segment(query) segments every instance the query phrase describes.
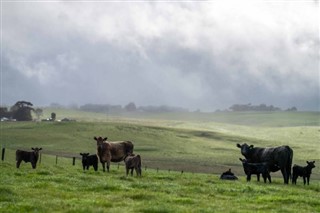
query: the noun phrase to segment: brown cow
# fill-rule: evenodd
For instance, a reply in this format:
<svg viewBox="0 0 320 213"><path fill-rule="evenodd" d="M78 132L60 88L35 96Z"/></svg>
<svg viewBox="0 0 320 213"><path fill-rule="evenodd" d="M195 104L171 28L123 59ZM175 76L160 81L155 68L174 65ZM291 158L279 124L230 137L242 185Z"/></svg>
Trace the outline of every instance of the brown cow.
<svg viewBox="0 0 320 213"><path fill-rule="evenodd" d="M94 141L95 139L97 143L97 154L102 165L103 170L105 173L105 163L107 163L107 170L109 173L110 162L119 162L123 160L128 155L132 154L134 146L132 142L130 141L117 141L109 142L107 141L107 137L104 138L100 137L94 137Z"/></svg>
<svg viewBox="0 0 320 213"><path fill-rule="evenodd" d="M22 161L27 162L25 163L30 162L31 164L33 169L37 168L36 167L37 162L39 157L39 151L43 149L41 148L30 148L34 151L31 152L19 150L16 150L16 167L19 168Z"/></svg>
<svg viewBox="0 0 320 213"><path fill-rule="evenodd" d="M135 169L137 176L141 176L141 159L140 155L136 155L132 154L127 156L126 156L124 160L126 168L126 175L128 176L129 171L131 168L131 176L133 176L133 169Z"/></svg>

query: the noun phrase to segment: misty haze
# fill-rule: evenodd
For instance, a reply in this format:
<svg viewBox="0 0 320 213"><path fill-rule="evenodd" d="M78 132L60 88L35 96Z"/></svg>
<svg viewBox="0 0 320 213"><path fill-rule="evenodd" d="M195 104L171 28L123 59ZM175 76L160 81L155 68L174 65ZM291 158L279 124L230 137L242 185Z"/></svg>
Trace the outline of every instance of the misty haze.
<svg viewBox="0 0 320 213"><path fill-rule="evenodd" d="M287 1L275 2L260 1L254 2L171 2L46 2L12 2L6 1L2 3L1 80L1 105L10 106L21 100L29 101L38 106L46 106L56 103L66 106L80 106L88 104L119 105L123 107L132 102L138 106L168 106L192 110L211 111L227 109L235 104L270 105L284 110L293 107L303 111L319 111L319 4L315 1L291 2Z"/></svg>

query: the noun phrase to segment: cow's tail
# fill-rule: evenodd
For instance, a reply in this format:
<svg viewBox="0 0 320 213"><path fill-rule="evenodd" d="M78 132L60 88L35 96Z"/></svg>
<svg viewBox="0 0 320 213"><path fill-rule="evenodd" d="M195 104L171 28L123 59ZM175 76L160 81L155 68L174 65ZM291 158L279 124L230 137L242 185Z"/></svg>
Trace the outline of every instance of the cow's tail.
<svg viewBox="0 0 320 213"><path fill-rule="evenodd" d="M288 173L288 181L291 180L292 180L291 170L292 166L293 156L293 151L289 146L287 147L288 149L289 154L288 157L287 169Z"/></svg>
<svg viewBox="0 0 320 213"><path fill-rule="evenodd" d="M135 156L138 158L138 167L141 168L141 159L140 155Z"/></svg>

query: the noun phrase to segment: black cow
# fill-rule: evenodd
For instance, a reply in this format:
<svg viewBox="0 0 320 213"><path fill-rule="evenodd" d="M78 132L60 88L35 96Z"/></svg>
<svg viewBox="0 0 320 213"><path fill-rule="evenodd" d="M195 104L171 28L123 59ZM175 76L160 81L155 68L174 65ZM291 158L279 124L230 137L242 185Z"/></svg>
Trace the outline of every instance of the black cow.
<svg viewBox="0 0 320 213"><path fill-rule="evenodd" d="M124 160L126 168L126 175L128 176L129 171L131 168L131 177L133 174L133 169L135 169L137 176L141 176L141 159L140 155L129 154L131 155L127 155Z"/></svg>
<svg viewBox="0 0 320 213"><path fill-rule="evenodd" d="M285 184L288 184L291 176L291 170L293 155L293 151L289 146L267 147L268 148L253 147L253 145L248 146L246 143L241 145L237 143L237 145L241 150L242 155L251 163L261 163L265 162L268 163L269 171L274 172L281 170Z"/></svg>
<svg viewBox="0 0 320 213"><path fill-rule="evenodd" d="M248 160L239 158L240 161L242 162L244 171L247 176L247 179L248 183L251 179L251 175L254 174L256 174L259 182L260 180L260 174L262 174L264 181L264 183L266 183L266 179L268 179L270 184L271 182L271 178L268 163L265 162L261 163L249 163Z"/></svg>
<svg viewBox="0 0 320 213"><path fill-rule="evenodd" d="M88 171L89 167L89 166L93 166L95 171L97 171L98 167L98 158L96 154L94 155L89 155L89 153L80 153L81 157L82 155L82 160L83 170L87 169Z"/></svg>
<svg viewBox="0 0 320 213"><path fill-rule="evenodd" d="M19 150L16 150L16 167L19 168L22 161L27 162L25 163L30 162L31 164L33 169L37 168L36 167L37 162L39 157L39 151L43 149L41 148L30 148L34 151L31 152Z"/></svg>
<svg viewBox="0 0 320 213"><path fill-rule="evenodd" d="M238 178L234 175L235 174L231 172L231 169L230 169L227 171L222 173L220 177L220 179L225 180L238 180Z"/></svg>
<svg viewBox="0 0 320 213"><path fill-rule="evenodd" d="M312 172L312 169L316 166L314 165L315 161L309 162L310 161L305 161L307 162L307 166L303 167L298 165L294 165L293 167L292 184L296 184L296 181L299 176L302 177L303 177L304 185L305 185L307 181L308 186L309 184L310 176Z"/></svg>

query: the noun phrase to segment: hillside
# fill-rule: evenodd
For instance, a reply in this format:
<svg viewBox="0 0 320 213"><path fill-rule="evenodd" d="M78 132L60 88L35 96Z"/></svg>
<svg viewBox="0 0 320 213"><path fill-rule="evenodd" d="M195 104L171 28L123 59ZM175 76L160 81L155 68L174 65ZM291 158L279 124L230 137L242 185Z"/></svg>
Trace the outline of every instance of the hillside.
<svg viewBox="0 0 320 213"><path fill-rule="evenodd" d="M214 114L192 113L183 115L179 114L152 114L108 115L60 109L55 111L57 115L57 119L70 118L77 120L76 122L23 122L1 123L1 145L11 149L22 148L27 149L32 146L43 146L43 153L80 157L77 153L84 152L95 153L95 145L94 136L105 136L112 140L133 140L135 145L135 152L143 155L144 166L168 170L212 173L219 174L229 168L239 174L243 174L241 164L238 158L241 157L240 150L236 147L236 143L246 143L261 147L282 145L286 144L292 147L294 151L294 158L293 163L304 165L306 160L312 160L319 161L319 126L301 125L304 123L311 124L316 122L319 113L290 113L286 112L268 113L256 113ZM319 167L315 167L313 178L320 178ZM45 115L50 115L52 109L45 110ZM279 171L272 176L280 176ZM279 127L279 123L288 125ZM250 125L238 124L242 123L250 123Z"/></svg>

